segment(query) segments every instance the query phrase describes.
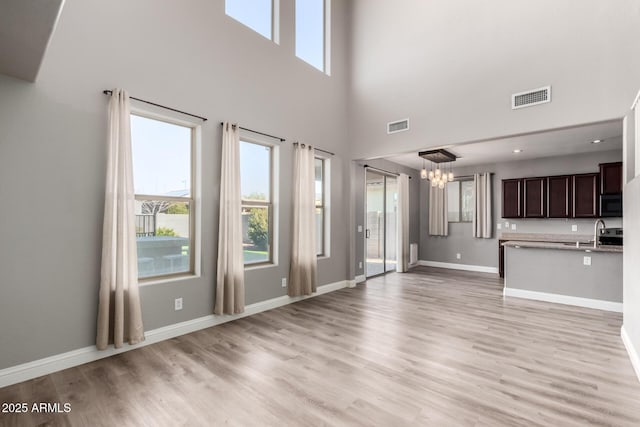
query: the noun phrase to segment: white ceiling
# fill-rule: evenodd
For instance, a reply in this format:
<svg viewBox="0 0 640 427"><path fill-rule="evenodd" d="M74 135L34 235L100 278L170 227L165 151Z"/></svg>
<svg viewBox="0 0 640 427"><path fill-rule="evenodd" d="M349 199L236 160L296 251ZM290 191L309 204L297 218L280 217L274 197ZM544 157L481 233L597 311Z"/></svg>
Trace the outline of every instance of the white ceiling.
<svg viewBox="0 0 640 427"><path fill-rule="evenodd" d="M47 47L63 5L64 0L1 0L0 5L0 73L31 82L35 81Z"/></svg>
<svg viewBox="0 0 640 427"><path fill-rule="evenodd" d="M559 156L565 155L622 149L622 122L617 120L576 127L542 132L505 138L496 140L438 147L447 149L459 157L455 163L455 167L529 159ZM419 170L423 163L418 154L419 150L411 152L385 157L387 160ZM601 139L602 143L594 144L590 142L597 139ZM521 149L521 153L513 153L514 149Z"/></svg>

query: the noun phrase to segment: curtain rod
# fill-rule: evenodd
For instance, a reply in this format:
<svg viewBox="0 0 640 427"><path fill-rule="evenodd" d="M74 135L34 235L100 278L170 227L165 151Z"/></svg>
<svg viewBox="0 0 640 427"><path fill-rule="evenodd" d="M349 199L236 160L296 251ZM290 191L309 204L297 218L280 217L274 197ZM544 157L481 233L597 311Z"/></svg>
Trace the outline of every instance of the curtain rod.
<svg viewBox="0 0 640 427"><path fill-rule="evenodd" d="M315 147L313 147L315 151L319 151L327 154L333 156L335 155L335 153L328 151ZM292 143L295 145L300 143L297 141Z"/></svg>
<svg viewBox="0 0 640 427"><path fill-rule="evenodd" d="M193 114L180 110L169 107L159 104L138 98L129 96L130 99L145 103L151 105L162 108L168 110L176 112L196 118L197 118L203 121L207 121L208 119L204 117ZM103 90L103 94L108 95L112 95L112 90Z"/></svg>
<svg viewBox="0 0 640 427"><path fill-rule="evenodd" d="M365 168L371 169L388 174L396 176L399 176L400 174L395 172L391 172L383 169L374 167L367 164L365 164L364 167ZM411 176L407 174L410 180L411 179L413 178Z"/></svg>
<svg viewBox="0 0 640 427"><path fill-rule="evenodd" d="M235 127L237 126L240 128L239 129L247 131L265 136L276 139L280 140L282 142L286 141L286 139L272 135L258 131L257 131L240 126L233 124L231 125ZM224 121L219 124L224 125Z"/></svg>

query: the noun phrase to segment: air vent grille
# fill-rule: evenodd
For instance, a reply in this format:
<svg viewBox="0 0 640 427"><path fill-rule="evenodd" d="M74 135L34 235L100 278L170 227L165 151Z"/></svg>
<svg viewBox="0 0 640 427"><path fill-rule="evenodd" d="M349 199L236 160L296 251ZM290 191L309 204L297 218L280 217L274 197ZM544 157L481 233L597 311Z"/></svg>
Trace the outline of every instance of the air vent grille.
<svg viewBox="0 0 640 427"><path fill-rule="evenodd" d="M409 119L402 119L404 120L400 120L392 122L387 123L387 133L390 134L405 131L409 129Z"/></svg>
<svg viewBox="0 0 640 427"><path fill-rule="evenodd" d="M549 86L518 93L512 95L512 109L517 109L550 102L551 100L551 88L552 87Z"/></svg>

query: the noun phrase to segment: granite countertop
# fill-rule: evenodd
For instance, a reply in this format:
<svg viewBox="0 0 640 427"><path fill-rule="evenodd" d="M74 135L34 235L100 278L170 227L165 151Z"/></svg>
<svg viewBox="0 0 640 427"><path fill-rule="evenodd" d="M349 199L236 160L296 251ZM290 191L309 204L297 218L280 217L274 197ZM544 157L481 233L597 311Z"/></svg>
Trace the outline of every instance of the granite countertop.
<svg viewBox="0 0 640 427"><path fill-rule="evenodd" d="M575 237L572 242L542 241L512 240L502 243L502 246L508 247L521 248L553 249L592 252L598 252L619 253L623 253L623 246L605 245L599 245L594 248L592 243L581 243L577 247Z"/></svg>
<svg viewBox="0 0 640 427"><path fill-rule="evenodd" d="M584 243L593 242L593 235L569 234L534 233L518 233L504 232L499 237L500 240L512 240L534 242L550 242L573 243L577 242Z"/></svg>

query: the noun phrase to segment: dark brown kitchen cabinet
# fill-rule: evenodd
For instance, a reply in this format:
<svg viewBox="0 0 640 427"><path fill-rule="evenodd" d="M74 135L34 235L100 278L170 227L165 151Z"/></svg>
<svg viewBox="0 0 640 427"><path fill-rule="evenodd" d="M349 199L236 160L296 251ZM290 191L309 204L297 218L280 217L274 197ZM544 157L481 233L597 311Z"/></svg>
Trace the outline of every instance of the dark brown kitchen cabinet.
<svg viewBox="0 0 640 427"><path fill-rule="evenodd" d="M573 217L578 218L594 218L598 216L599 210L599 187L600 181L599 173L591 173L587 174L573 175Z"/></svg>
<svg viewBox="0 0 640 427"><path fill-rule="evenodd" d="M608 163L600 164L600 178L601 194L616 194L622 192L622 162L616 162L612 163Z"/></svg>
<svg viewBox="0 0 640 427"><path fill-rule="evenodd" d="M553 176L548 178L547 193L547 216L550 218L568 218L572 217L572 209L573 205L572 192L572 176L568 175L564 176Z"/></svg>
<svg viewBox="0 0 640 427"><path fill-rule="evenodd" d="M522 183L522 179L507 179L502 181L502 218L521 218L523 215Z"/></svg>
<svg viewBox="0 0 640 427"><path fill-rule="evenodd" d="M546 215L546 202L547 204L546 193L547 190L546 185L547 178L543 177L539 177L537 178L523 178L523 183L524 197L523 195L524 205L523 211L525 218L544 218Z"/></svg>

